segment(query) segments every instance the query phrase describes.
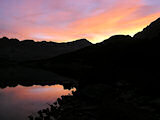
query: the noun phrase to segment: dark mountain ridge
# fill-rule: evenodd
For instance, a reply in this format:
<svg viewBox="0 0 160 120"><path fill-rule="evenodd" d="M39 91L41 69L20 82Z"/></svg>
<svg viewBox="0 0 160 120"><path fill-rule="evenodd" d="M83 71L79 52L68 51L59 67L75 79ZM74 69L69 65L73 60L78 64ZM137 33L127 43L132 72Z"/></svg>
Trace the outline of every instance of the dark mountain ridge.
<svg viewBox="0 0 160 120"><path fill-rule="evenodd" d="M9 39L5 37L4 37L0 39L0 57L11 60L18 61L36 60L42 59L46 59L52 57L53 57L66 53L78 50L91 45L93 44L88 41L89 40L83 39L77 40L72 42L64 43L47 42L45 41L39 42L35 42L32 40L28 40L20 41L17 39Z"/></svg>
<svg viewBox="0 0 160 120"><path fill-rule="evenodd" d="M62 102L62 106L58 112L59 113L57 119L62 120L74 119L87 120L116 120L120 119L127 120L158 120L160 117L159 112L160 108L159 105L160 97L159 93L160 89L160 49L159 44L160 46L160 23L159 19L158 19L145 28L142 32L138 33L133 37L123 35L119 35L113 36L106 40L100 43L86 47L77 51L66 54L61 55L53 58L37 61L33 61L26 64L29 66L44 69L58 73L67 76L71 77L79 81L79 85L77 91L72 98L64 97L63 96L62 100L56 100ZM78 103L79 107L75 107Z"/></svg>
<svg viewBox="0 0 160 120"><path fill-rule="evenodd" d="M143 31L139 32L133 36L135 37L133 38L142 39L146 39L151 40L155 38L160 36L160 18L158 18L158 19L151 23L150 25L143 29Z"/></svg>
<svg viewBox="0 0 160 120"><path fill-rule="evenodd" d="M152 23L146 28L142 32L138 33L133 37L123 35L119 35L113 36L106 40L101 43L95 44L71 53L62 55L57 57L39 61L33 63L34 65L40 67L60 73L71 77L75 77L76 79L80 79L84 76L89 80L79 80L82 82L92 83L97 82L97 79L102 79L98 81L108 82L116 79L114 78L125 79L130 78L130 81L135 81L135 79L139 80L141 78L145 79L152 78L153 74L159 78L158 74L160 71L156 71L160 66L159 60L160 54L160 49L159 45L160 41L160 33L159 35L160 29L160 19L158 19ZM137 37L142 35L146 37L139 37ZM150 33L146 33L146 29ZM131 78L128 76L134 76Z"/></svg>

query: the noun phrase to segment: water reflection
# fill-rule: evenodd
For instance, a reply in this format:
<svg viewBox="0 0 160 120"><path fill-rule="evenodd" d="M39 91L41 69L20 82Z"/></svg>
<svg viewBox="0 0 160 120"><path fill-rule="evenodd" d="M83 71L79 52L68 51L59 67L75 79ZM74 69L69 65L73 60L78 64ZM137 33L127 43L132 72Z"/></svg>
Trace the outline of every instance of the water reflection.
<svg viewBox="0 0 160 120"><path fill-rule="evenodd" d="M63 86L61 85L55 85L51 86L34 86L30 87L18 86L13 88L9 87L8 87L4 89L0 89L0 120L23 120L27 119L27 116L31 114L35 114L38 110L48 107L48 104L46 103L50 103L50 104L57 100L57 98L59 98L63 95L73 94L72 93L72 91L75 91L75 88L70 90L64 90Z"/></svg>

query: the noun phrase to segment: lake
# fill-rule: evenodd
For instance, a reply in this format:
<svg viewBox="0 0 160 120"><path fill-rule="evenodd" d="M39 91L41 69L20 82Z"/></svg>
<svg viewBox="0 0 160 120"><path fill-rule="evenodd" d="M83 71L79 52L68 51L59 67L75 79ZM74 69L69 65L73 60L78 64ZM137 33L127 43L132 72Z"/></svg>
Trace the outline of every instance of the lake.
<svg viewBox="0 0 160 120"><path fill-rule="evenodd" d="M70 90L66 89L64 89L63 85L42 86L36 85L29 87L21 86L19 85L15 87L9 87L2 89L0 89L0 120L28 120L28 118L27 117L32 114L32 115L36 115L37 111L46 108L50 106L47 104L51 104L54 102L63 95L72 95L72 91L73 91L77 90L74 88Z"/></svg>

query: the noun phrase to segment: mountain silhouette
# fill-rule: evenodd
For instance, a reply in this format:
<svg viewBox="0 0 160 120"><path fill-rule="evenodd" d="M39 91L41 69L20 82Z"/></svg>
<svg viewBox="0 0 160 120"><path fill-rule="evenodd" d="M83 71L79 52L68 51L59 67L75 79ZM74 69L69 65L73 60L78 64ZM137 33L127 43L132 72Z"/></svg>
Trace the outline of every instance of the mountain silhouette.
<svg viewBox="0 0 160 120"><path fill-rule="evenodd" d="M137 81L141 79L141 84L143 84L143 80L154 77L153 74L157 73L156 69L160 67L159 59L160 53L159 55L160 49L159 45L160 35L159 33L160 31L159 27L160 23L160 19L157 19L141 32L136 34L134 37L122 35L113 36L106 40L100 43L86 47L77 51L66 54L61 55L56 57L44 60L37 61L31 64L36 67L41 67L40 64L46 69L66 75L70 77L74 77L77 79L82 79L80 82L88 84L96 82L99 78L98 82L110 82L117 81L119 80L114 78L117 78L125 80L130 79L130 81ZM84 75L86 78L84 81L83 78ZM131 79L130 76L134 76ZM152 81L148 81L148 84ZM160 76L155 76L158 77Z"/></svg>
<svg viewBox="0 0 160 120"><path fill-rule="evenodd" d="M160 18L158 18L158 19L151 23L150 25L143 29L144 30L134 35L134 38L139 39L153 40L154 39L160 36Z"/></svg>
<svg viewBox="0 0 160 120"><path fill-rule="evenodd" d="M62 100L57 100L61 105L60 110L56 111L59 120L63 120L74 119L82 117L90 120L92 119L103 120L115 120L119 119L130 120L151 120L149 119L158 120L159 118L159 106L160 76L160 49L159 45L160 37L160 19L158 19L152 23L148 26L141 32L137 33L134 37L123 35L117 35L113 36L106 40L100 43L95 44L73 52L61 55L56 57L43 60L29 62L25 65L33 67L44 69L55 72L59 74L67 76L75 79L78 81L79 85L77 89L79 91L72 97L62 97ZM77 105L78 103L79 107L73 107ZM49 112L52 114L53 111Z"/></svg>
<svg viewBox="0 0 160 120"><path fill-rule="evenodd" d="M34 40L28 40L20 41L16 39L9 39L6 37L4 37L0 39L0 57L7 59L16 61L20 61L35 60L44 59L57 56L62 54L74 51L91 45L93 44L89 42L89 41L85 39L81 39L76 41L65 43L45 42L47 41L37 42L32 41Z"/></svg>
<svg viewBox="0 0 160 120"><path fill-rule="evenodd" d="M51 104L52 109L47 109L47 117L53 116L59 120L74 120L77 118L84 119L106 120L104 119L113 120L121 119L128 120L157 120L160 118L159 114L160 82L160 49L159 45L160 37L160 18L159 18L133 37L126 35L116 35L109 38L100 43L92 44L84 39L69 43L37 42L29 40L23 41L21 42L15 39L2 38L0 41L0 49L5 52L1 52L1 61L5 61L5 64L9 64L8 57L9 59L21 60L17 66L22 66L28 68L27 70L18 67L18 73L22 70L23 75L27 71L31 71L30 68L37 74L35 77L40 76L40 77L51 76L50 73L56 73L74 79L79 84L76 86L77 90L73 97L69 96L63 96L61 100L57 100L58 104L61 104L59 108L54 109ZM39 75L35 70L48 71L46 74ZM20 81L10 81L17 85ZM6 86L4 80L1 85ZM61 51L64 51L59 54L55 54ZM15 73L15 69L11 70ZM39 82L45 83L43 80ZM22 86L24 81L21 81ZM30 82L26 81L28 85ZM71 51L67 50L71 48ZM23 76L19 78L25 78ZM32 119L31 115L29 119ZM46 110L44 109L41 113ZM39 81L34 81L35 83Z"/></svg>

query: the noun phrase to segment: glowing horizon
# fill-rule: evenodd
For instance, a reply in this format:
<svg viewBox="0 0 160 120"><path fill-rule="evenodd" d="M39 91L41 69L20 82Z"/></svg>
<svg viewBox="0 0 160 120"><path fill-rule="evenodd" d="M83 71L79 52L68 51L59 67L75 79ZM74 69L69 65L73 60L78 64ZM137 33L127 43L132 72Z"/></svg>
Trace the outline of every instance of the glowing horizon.
<svg viewBox="0 0 160 120"><path fill-rule="evenodd" d="M159 8L160 4L159 0L150 1L152 0L120 0L122 1L116 0L75 0L37 0L35 1L31 0L0 0L0 37L5 36L11 38L17 38L21 40L28 39L32 39L36 41L46 41L63 42L67 42L83 38L87 38L90 42L95 43L100 42L108 38L113 35L121 34L134 36L133 35L140 31L148 25L153 21L160 17L160 10Z"/></svg>

